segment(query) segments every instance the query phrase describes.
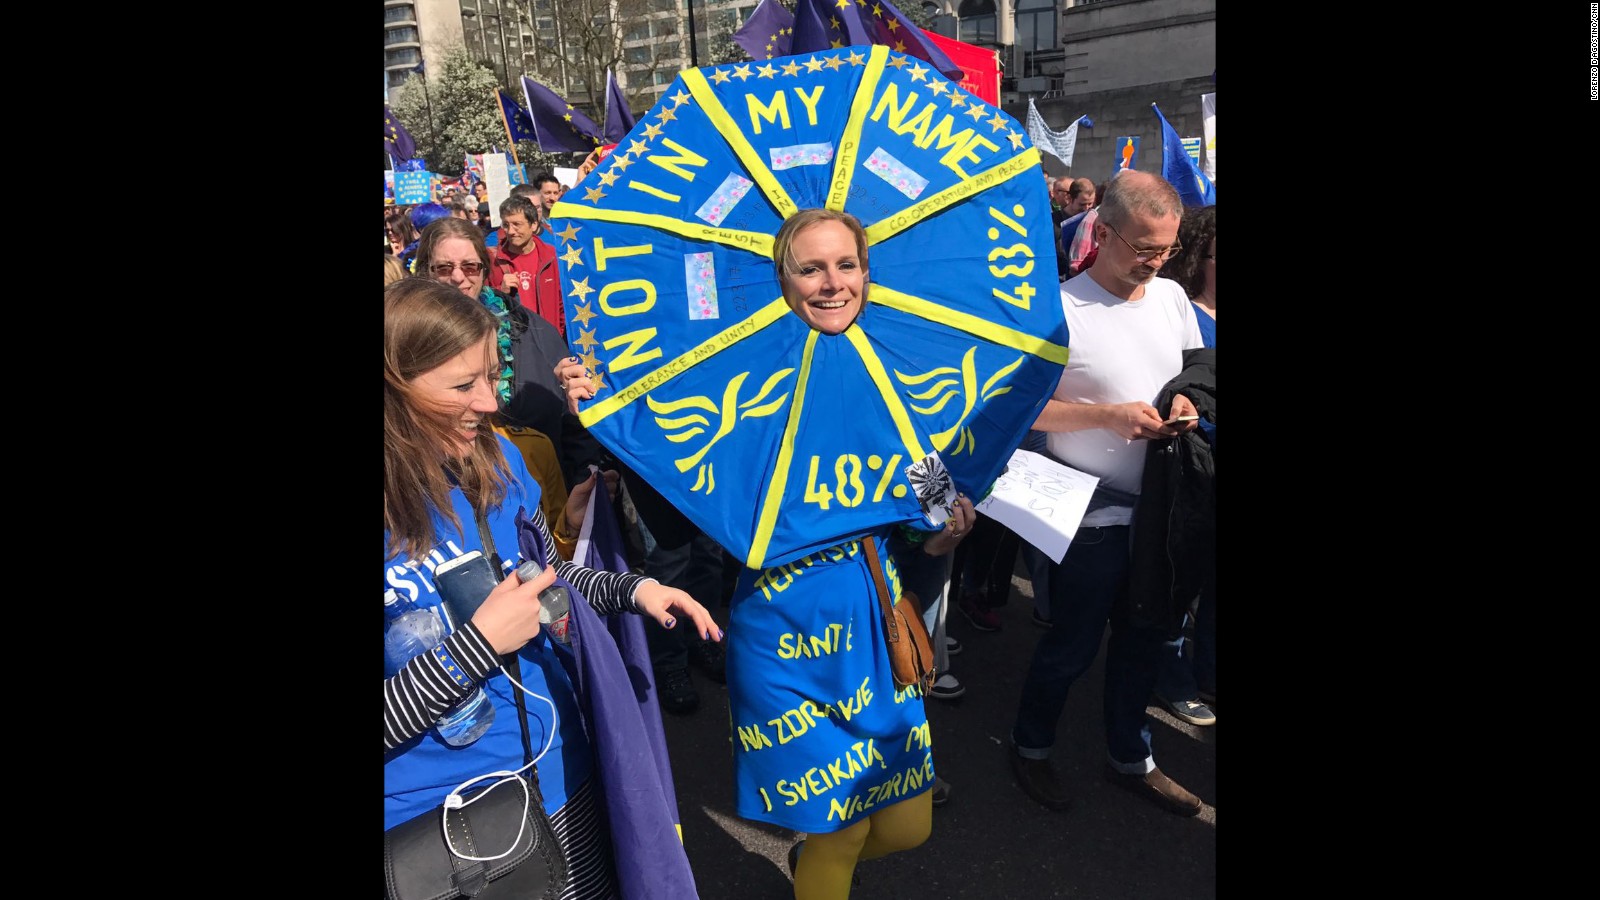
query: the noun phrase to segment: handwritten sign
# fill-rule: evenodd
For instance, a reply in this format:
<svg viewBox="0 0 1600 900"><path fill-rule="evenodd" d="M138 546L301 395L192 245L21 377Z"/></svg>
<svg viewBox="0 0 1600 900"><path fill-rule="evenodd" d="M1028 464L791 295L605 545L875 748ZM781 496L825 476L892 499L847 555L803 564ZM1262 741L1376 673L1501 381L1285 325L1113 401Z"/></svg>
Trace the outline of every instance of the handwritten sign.
<svg viewBox="0 0 1600 900"><path fill-rule="evenodd" d="M1019 449L1014 451L1005 471L996 481L990 494L975 508L1006 526L1056 562L1061 562L1086 511L1089 500L1098 482L1098 478L1076 470L1036 453Z"/></svg>

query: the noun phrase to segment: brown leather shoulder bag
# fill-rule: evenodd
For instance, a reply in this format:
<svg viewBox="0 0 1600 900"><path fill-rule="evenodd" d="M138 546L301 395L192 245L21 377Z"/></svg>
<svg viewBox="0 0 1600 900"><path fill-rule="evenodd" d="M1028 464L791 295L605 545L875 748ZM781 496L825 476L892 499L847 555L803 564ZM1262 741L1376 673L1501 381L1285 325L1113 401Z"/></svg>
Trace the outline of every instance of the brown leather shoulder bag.
<svg viewBox="0 0 1600 900"><path fill-rule="evenodd" d="M888 653L895 682L901 688L917 685L925 692L932 684L936 676L933 652L918 600L913 592L903 591L899 603L892 603L884 579L875 538L870 536L863 539L868 565L871 570L883 618Z"/></svg>

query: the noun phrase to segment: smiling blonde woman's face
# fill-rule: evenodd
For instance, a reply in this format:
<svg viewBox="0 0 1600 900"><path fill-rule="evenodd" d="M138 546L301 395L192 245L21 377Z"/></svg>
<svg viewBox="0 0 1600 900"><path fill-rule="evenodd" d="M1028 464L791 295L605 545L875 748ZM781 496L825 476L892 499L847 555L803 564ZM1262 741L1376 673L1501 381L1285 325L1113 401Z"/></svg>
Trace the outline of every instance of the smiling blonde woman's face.
<svg viewBox="0 0 1600 900"><path fill-rule="evenodd" d="M840 334L852 324L863 309L867 271L858 256L855 235L844 223L831 220L824 220L808 226L794 235L789 247L789 258L780 278L784 297L791 309L812 328L830 335Z"/></svg>

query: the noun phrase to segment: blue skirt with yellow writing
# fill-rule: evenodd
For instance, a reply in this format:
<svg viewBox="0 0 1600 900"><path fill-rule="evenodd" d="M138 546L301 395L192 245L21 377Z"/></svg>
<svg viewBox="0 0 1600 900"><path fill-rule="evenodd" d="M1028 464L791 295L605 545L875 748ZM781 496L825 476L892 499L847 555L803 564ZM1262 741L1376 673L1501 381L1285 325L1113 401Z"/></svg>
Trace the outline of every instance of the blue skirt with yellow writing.
<svg viewBox="0 0 1600 900"><path fill-rule="evenodd" d="M852 540L783 566L741 572L732 603L726 647L737 811L740 816L808 833L829 833L857 823L874 812L932 788L935 776L921 689L896 690L885 645L881 613L862 543ZM900 596L899 580L881 535L878 542L887 585L896 603Z"/></svg>

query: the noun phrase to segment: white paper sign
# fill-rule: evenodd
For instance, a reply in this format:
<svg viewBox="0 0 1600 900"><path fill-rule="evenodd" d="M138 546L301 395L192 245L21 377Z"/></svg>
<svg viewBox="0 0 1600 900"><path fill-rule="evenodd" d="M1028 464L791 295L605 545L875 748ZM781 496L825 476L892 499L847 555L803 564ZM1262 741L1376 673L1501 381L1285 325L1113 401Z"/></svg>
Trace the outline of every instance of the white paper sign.
<svg viewBox="0 0 1600 900"><path fill-rule="evenodd" d="M1063 559L1085 513L1091 496L1098 483L1098 478L1056 462L1040 454L1020 449L1014 452L1005 471L996 481L990 494L976 507L979 511L1001 523L1058 563Z"/></svg>
<svg viewBox="0 0 1600 900"><path fill-rule="evenodd" d="M578 170L575 168L563 167L554 167L552 173L559 183L570 189L577 183L578 177Z"/></svg>
<svg viewBox="0 0 1600 900"><path fill-rule="evenodd" d="M504 153L484 153L483 158L484 178L487 188L486 198L489 208L491 224L496 227L500 226L499 205L508 198L511 185L510 180L508 163Z"/></svg>

